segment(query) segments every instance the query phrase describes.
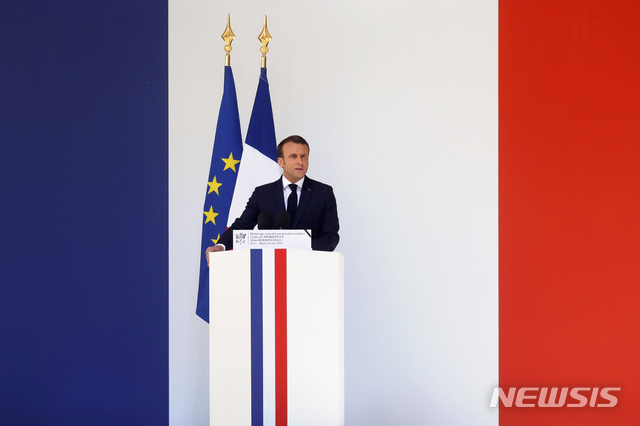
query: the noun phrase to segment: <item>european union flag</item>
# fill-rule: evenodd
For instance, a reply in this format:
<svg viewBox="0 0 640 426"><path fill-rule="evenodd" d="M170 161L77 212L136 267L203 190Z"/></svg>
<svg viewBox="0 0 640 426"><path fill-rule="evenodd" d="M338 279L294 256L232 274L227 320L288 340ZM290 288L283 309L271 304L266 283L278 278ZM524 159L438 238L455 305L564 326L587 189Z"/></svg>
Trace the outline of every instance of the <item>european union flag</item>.
<svg viewBox="0 0 640 426"><path fill-rule="evenodd" d="M233 197L243 149L235 85L231 67L225 66L224 90L217 124L203 214L200 272L196 314L204 320L209 322L209 273L205 253L206 248L216 244L221 234L226 230L230 207Z"/></svg>

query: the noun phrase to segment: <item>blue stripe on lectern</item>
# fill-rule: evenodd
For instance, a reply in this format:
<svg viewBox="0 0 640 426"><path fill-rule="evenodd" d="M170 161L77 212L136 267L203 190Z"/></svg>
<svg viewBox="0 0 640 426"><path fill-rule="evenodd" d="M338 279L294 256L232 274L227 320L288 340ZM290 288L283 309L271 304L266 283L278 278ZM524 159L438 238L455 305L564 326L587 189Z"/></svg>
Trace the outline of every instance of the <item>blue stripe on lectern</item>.
<svg viewBox="0 0 640 426"><path fill-rule="evenodd" d="M262 288L263 286L262 249L251 249L250 263L251 267L251 369L252 425L263 425L263 325L262 321L263 315L263 300Z"/></svg>

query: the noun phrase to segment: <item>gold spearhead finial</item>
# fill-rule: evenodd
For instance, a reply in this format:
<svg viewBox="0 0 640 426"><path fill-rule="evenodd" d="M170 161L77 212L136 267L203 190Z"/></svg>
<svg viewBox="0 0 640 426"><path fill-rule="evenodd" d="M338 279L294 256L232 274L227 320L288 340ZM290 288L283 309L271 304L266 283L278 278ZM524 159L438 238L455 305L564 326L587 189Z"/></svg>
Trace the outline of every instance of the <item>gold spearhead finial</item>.
<svg viewBox="0 0 640 426"><path fill-rule="evenodd" d="M226 66L230 66L230 53L232 49L231 44L235 37L235 35L232 30L230 24L230 14L228 14L227 26L221 37L222 37L225 43L224 51L226 51L225 64Z"/></svg>
<svg viewBox="0 0 640 426"><path fill-rule="evenodd" d="M265 14L263 30L258 37L262 44L262 46L260 49L262 56L261 67L266 69L266 55L269 50L268 45L272 39L267 28L267 17Z"/></svg>

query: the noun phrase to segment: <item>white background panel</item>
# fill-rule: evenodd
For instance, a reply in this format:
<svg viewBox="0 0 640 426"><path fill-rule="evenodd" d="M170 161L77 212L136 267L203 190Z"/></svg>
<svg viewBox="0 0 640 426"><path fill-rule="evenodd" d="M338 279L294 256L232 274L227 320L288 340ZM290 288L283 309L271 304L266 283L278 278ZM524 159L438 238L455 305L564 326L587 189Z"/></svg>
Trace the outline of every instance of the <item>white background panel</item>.
<svg viewBox="0 0 640 426"><path fill-rule="evenodd" d="M207 325L195 315L203 199L223 84L224 44L221 38L228 12L237 38L233 43L232 63L237 89L242 130L245 135L259 77L260 58L258 37L266 13L272 40L268 57L268 70L277 139L300 133L311 145L309 176L334 186L341 225L339 251L345 257L345 417L347 425L497 424L497 410L489 408L491 392L498 382L498 239L498 156L498 0L416 1L241 1L233 3L201 0L170 1L170 413L172 424L206 425L208 412Z"/></svg>

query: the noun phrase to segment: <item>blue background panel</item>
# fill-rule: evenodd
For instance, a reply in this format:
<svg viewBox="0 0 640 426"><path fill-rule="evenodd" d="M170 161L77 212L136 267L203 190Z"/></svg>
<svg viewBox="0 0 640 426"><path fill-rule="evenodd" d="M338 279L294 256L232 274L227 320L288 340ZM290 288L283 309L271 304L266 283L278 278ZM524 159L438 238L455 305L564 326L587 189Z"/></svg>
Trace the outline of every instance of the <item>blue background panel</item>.
<svg viewBox="0 0 640 426"><path fill-rule="evenodd" d="M61 424L168 424L168 174L167 1L61 1L4 1L0 7L0 166L2 234L0 304L0 424L50 425Z"/></svg>

